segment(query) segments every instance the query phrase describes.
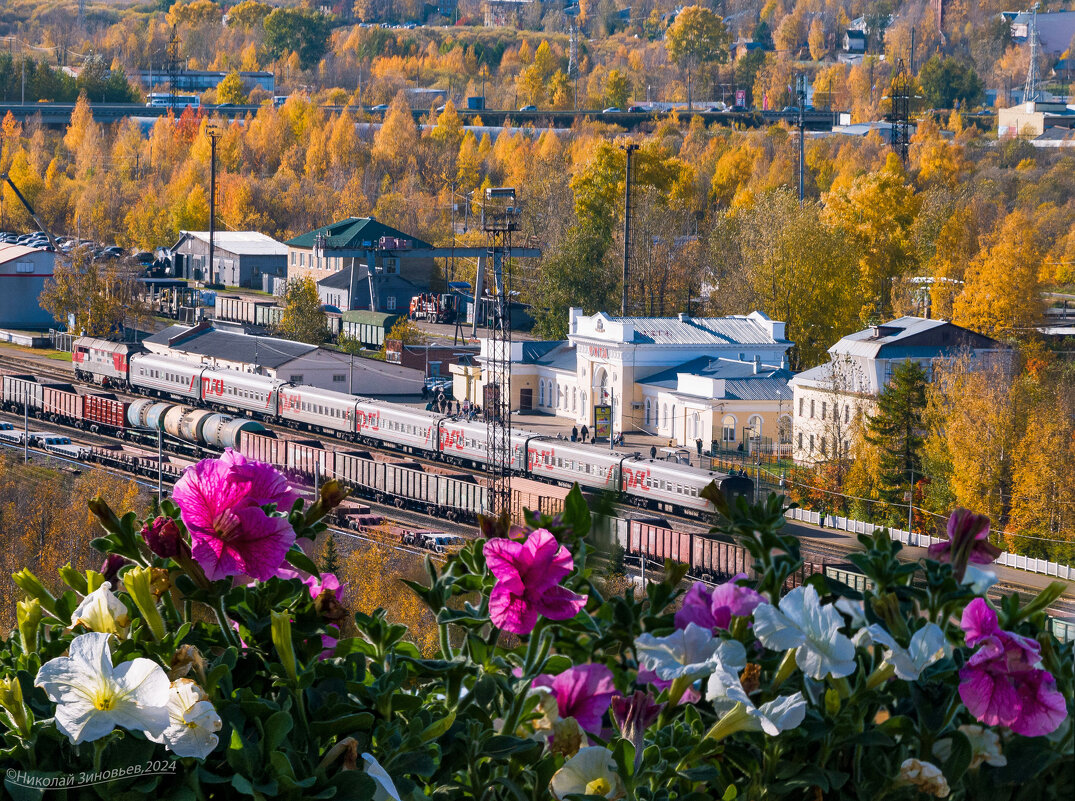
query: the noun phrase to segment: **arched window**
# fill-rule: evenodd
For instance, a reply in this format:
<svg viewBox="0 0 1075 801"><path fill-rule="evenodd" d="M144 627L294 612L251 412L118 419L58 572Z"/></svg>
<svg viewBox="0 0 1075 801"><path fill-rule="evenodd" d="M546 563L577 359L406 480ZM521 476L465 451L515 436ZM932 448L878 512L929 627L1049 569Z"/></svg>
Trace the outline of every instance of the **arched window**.
<svg viewBox="0 0 1075 801"><path fill-rule="evenodd" d="M724 415L722 422L722 440L726 443L733 443L736 438L736 418L732 415Z"/></svg>
<svg viewBox="0 0 1075 801"><path fill-rule="evenodd" d="M545 406L545 384L543 379L539 379L539 393L538 406Z"/></svg>
<svg viewBox="0 0 1075 801"><path fill-rule="evenodd" d="M586 413L587 407L587 395L585 391L580 393L580 402L583 413Z"/></svg>
<svg viewBox="0 0 1075 801"><path fill-rule="evenodd" d="M577 406L578 396L577 387L572 387L572 401L571 408L572 412L577 412Z"/></svg>
<svg viewBox="0 0 1075 801"><path fill-rule="evenodd" d="M662 413L661 428L667 429L668 425L668 405L663 403L662 408Z"/></svg>
<svg viewBox="0 0 1075 801"><path fill-rule="evenodd" d="M672 404L670 412L670 427L671 425L670 433L673 438L677 437L676 436L676 406Z"/></svg>
<svg viewBox="0 0 1075 801"><path fill-rule="evenodd" d="M648 399L646 399L644 409L644 424L648 426L651 421L651 401Z"/></svg>
<svg viewBox="0 0 1075 801"><path fill-rule="evenodd" d="M696 439L701 438L702 434L702 422L700 413L695 413L694 418L694 435Z"/></svg>
<svg viewBox="0 0 1075 801"><path fill-rule="evenodd" d="M763 421L761 415L752 415L747 422L751 430L747 434L754 439L760 439L762 436Z"/></svg>
<svg viewBox="0 0 1075 801"><path fill-rule="evenodd" d="M562 386L557 385L557 408L564 408L564 391Z"/></svg>
<svg viewBox="0 0 1075 801"><path fill-rule="evenodd" d="M790 445L792 442L792 420L790 415L784 415L779 418L778 425L778 439L780 445Z"/></svg>

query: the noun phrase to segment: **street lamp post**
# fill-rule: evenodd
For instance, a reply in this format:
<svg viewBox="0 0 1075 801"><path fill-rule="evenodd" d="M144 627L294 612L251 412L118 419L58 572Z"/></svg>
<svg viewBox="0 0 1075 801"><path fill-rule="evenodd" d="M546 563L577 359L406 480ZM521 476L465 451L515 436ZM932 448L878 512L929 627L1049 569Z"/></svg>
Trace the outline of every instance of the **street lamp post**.
<svg viewBox="0 0 1075 801"><path fill-rule="evenodd" d="M211 152L210 197L210 216L208 266L208 283L213 284L213 274L215 242L215 178L216 148L217 140L222 134L221 128L212 123L207 125L205 131L210 140Z"/></svg>

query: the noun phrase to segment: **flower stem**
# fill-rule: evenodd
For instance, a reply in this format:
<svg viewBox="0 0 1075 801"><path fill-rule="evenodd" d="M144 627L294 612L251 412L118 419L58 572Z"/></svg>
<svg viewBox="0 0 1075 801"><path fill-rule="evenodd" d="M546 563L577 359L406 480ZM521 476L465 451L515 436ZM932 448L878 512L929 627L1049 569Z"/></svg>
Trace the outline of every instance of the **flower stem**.
<svg viewBox="0 0 1075 801"><path fill-rule="evenodd" d="M100 772L103 754L108 742L108 738L102 737L94 742L93 769L95 774Z"/></svg>
<svg viewBox="0 0 1075 801"><path fill-rule="evenodd" d="M777 689L783 681L790 677L796 667L796 648L791 648L786 653L782 661L774 678L771 686L773 690Z"/></svg>
<svg viewBox="0 0 1075 801"><path fill-rule="evenodd" d="M882 662L870 675L867 679L866 686L867 689L873 689L885 682L895 674L895 669L893 665L887 662Z"/></svg>
<svg viewBox="0 0 1075 801"><path fill-rule="evenodd" d="M241 650L241 645L236 634L231 627L231 622L227 614L223 595L219 595L213 607L223 637L227 642L229 646L233 646Z"/></svg>

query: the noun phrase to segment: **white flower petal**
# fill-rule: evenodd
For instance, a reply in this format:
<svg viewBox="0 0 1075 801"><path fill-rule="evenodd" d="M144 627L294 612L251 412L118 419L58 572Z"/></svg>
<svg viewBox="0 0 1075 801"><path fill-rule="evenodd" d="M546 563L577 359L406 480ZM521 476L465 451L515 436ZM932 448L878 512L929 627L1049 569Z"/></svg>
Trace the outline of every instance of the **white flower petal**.
<svg viewBox="0 0 1075 801"><path fill-rule="evenodd" d="M804 642L805 638L801 630L775 606L770 604L763 604L756 609L754 615L754 632L758 639L767 649L775 651L784 651L799 646Z"/></svg>
<svg viewBox="0 0 1075 801"><path fill-rule="evenodd" d="M386 801L391 798L395 801L402 801L391 777L372 754L364 753L361 755L366 764L366 773L374 780L376 787L373 797L374 801Z"/></svg>
<svg viewBox="0 0 1075 801"><path fill-rule="evenodd" d="M129 628L130 621L126 606L111 591L111 583L105 582L94 591L86 595L73 613L71 619L71 627L81 625L93 632L112 634L125 637Z"/></svg>
<svg viewBox="0 0 1075 801"><path fill-rule="evenodd" d="M763 730L772 735L798 727L804 721L807 705L806 701L801 692L788 696L782 696L760 705L757 711Z"/></svg>
<svg viewBox="0 0 1075 801"><path fill-rule="evenodd" d="M968 564L965 569L962 583L968 585L978 595L984 595L998 580L996 572L988 569L982 568L972 564Z"/></svg>
<svg viewBox="0 0 1075 801"><path fill-rule="evenodd" d="M854 628L862 627L866 621L864 613L864 606L862 601L841 597L834 602L834 606L842 613L846 615L850 618L851 626Z"/></svg>
<svg viewBox="0 0 1075 801"><path fill-rule="evenodd" d="M147 730L145 735L153 741L165 744L168 749L180 757L204 758L215 749L220 740L215 733L221 729L222 722L214 707L206 698L204 691L190 679L179 679L171 684L167 709L168 725L159 736Z"/></svg>
<svg viewBox="0 0 1075 801"><path fill-rule="evenodd" d="M97 709L92 703L86 700L80 700L57 705L55 720L57 729L67 736L73 745L84 742L91 742L107 735L114 729L116 724L111 714Z"/></svg>
<svg viewBox="0 0 1075 801"><path fill-rule="evenodd" d="M583 747L554 774L550 783L550 790L557 799L561 799L570 794L585 794L589 783L602 779L609 785L609 791L604 795L611 800L623 795L624 789L622 780L616 771L614 757L609 749L599 746Z"/></svg>
<svg viewBox="0 0 1075 801"><path fill-rule="evenodd" d="M682 676L700 677L709 675L719 663L720 640L714 637L711 631L692 623L682 630L678 630L667 636L658 638L649 633L642 634L635 641L635 650L639 660L646 668L653 670L661 680L673 680Z"/></svg>
<svg viewBox="0 0 1075 801"><path fill-rule="evenodd" d="M717 649L716 657L724 668L730 670L740 671L746 668L747 660L746 650L742 643L736 640L725 640L721 639Z"/></svg>

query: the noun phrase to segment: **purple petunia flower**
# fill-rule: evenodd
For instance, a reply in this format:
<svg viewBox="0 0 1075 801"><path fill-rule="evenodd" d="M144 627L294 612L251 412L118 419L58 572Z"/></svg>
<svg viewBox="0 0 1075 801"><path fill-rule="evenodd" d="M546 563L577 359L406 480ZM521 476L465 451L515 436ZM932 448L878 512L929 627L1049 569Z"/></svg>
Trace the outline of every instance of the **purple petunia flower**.
<svg viewBox="0 0 1075 801"><path fill-rule="evenodd" d="M965 608L961 623L969 647L980 646L961 670L959 692L966 707L977 720L988 725L1003 725L1024 736L1040 736L1054 731L1067 717L1066 701L1057 688L1052 673L1040 668L1040 646L1035 640L1000 629L995 611L982 598L977 598Z"/></svg>
<svg viewBox="0 0 1075 801"><path fill-rule="evenodd" d="M304 583L309 590L311 599L315 600L324 592L329 592L333 594L336 601L342 603L344 597L346 592L346 584L340 582L337 576L331 573L326 572L319 575L311 575L304 579Z"/></svg>
<svg viewBox="0 0 1075 801"><path fill-rule="evenodd" d="M613 699L611 707L613 716L622 736L635 746L635 762L636 766L641 762L645 732L657 719L665 705L657 702L648 692L637 690L630 696L618 696Z"/></svg>
<svg viewBox="0 0 1075 801"><path fill-rule="evenodd" d="M573 558L566 548L559 545L554 536L544 528L532 532L524 543L501 538L489 540L485 544L483 550L487 566L497 580L489 599L490 616L494 624L503 630L518 634L530 634L541 615L555 621L570 619L584 607L588 596L575 593L558 585L573 569Z"/></svg>
<svg viewBox="0 0 1075 801"><path fill-rule="evenodd" d="M990 522L988 517L976 514L966 509L958 508L953 511L948 519L947 528L947 541L930 545L928 549L929 558L939 561L952 563L956 580L961 581L968 564L992 564L1002 551L988 541Z"/></svg>
<svg viewBox="0 0 1075 801"><path fill-rule="evenodd" d="M674 620L677 629L686 629L688 624L693 623L711 631L728 628L733 616L746 616L752 614L758 605L766 602L765 598L752 589L738 584L739 580L747 578L745 573L739 573L727 582L716 587L711 591L702 582L695 582L684 598L683 608L676 612Z"/></svg>
<svg viewBox="0 0 1075 801"><path fill-rule="evenodd" d="M557 703L557 712L560 718L574 717L583 730L590 732L600 732L603 714L608 710L616 691L611 670L605 665L592 663L572 667L554 677L544 674L535 677L531 686L549 688Z"/></svg>
<svg viewBox="0 0 1075 801"><path fill-rule="evenodd" d="M206 459L188 468L175 486L172 500L180 507L182 519L191 535L193 555L211 581L244 573L258 580L266 580L276 574L295 538L295 532L286 517L268 515L262 507L271 504L284 511L289 510L297 496L288 485L285 477L269 465L252 462L229 448L221 459Z"/></svg>

